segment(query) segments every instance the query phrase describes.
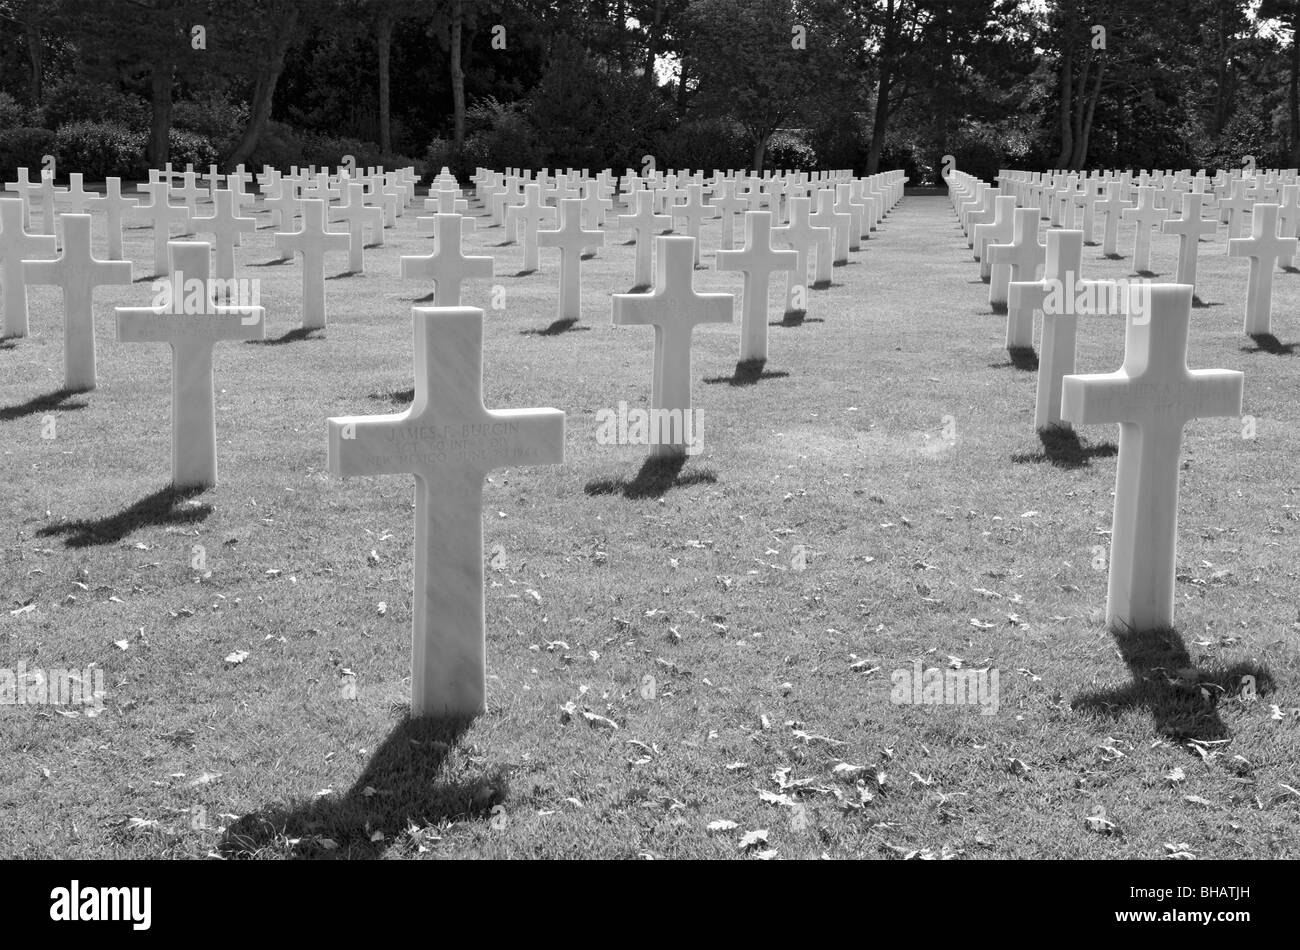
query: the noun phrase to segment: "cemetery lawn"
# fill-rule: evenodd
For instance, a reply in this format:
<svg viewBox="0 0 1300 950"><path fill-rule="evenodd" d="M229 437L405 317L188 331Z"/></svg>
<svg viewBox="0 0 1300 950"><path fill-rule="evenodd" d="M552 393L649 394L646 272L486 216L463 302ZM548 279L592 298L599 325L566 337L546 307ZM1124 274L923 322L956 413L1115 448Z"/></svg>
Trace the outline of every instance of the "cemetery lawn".
<svg viewBox="0 0 1300 950"><path fill-rule="evenodd" d="M398 279L398 257L430 247L409 210L359 275L328 280L329 328L306 337L297 328L301 265L274 263L267 215L237 254L240 277L261 277L269 342L216 347L219 488L200 493L169 493L170 358L165 346L116 344L111 307L148 303L149 282L97 290L100 389L62 394L62 327L56 290L30 288L32 337L0 342L0 510L4 515L0 667L103 669L107 696L97 717L56 706L0 706L0 853L5 857L653 857L1300 858L1299 564L1300 274L1276 275L1273 341L1241 336L1247 262L1227 259L1222 235L1203 245L1189 354L1193 368L1244 369L1254 440L1236 419L1198 420L1185 430L1175 631L1119 638L1103 626L1107 572L1093 566L1110 530L1118 429L1098 426L1046 446L1033 433L1035 374L1003 350L1004 318L994 313L945 197L908 197L811 302L804 322L770 327L770 359L760 375L737 371L738 325L696 330L693 392L705 444L678 472L644 465L646 447L598 445L596 410L648 404L652 330L611 327L609 294L630 289L633 253L618 231L584 268L583 321L553 328L558 258L543 248L539 273L519 277L523 250L492 228L467 236L466 253L495 253L506 309L486 314L483 393L489 408L552 406L568 411L565 465L496 471L484 487L489 713L469 725L408 721L412 537L412 478L337 479L326 475L326 416L396 411L412 398L411 306L433 288ZM998 670L998 708L893 704L890 674L925 667ZM1118 321L1080 319L1079 372L1116 370L1124 347ZM740 291L741 275L712 270L719 223L708 221L696 289ZM1131 265L1085 248L1085 277L1127 277ZM150 274L150 231L127 230L137 278ZM1171 279L1177 239L1155 235L1153 269ZM467 284L466 304L488 307L490 287Z"/></svg>

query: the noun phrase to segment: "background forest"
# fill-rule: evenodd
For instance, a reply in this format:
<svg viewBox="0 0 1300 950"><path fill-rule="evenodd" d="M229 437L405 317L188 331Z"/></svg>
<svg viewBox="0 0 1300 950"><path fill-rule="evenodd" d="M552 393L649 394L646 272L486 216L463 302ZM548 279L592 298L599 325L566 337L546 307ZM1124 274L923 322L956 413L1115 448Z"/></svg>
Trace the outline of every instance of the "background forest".
<svg viewBox="0 0 1300 950"><path fill-rule="evenodd" d="M637 168L652 154L658 167L853 168L857 175L904 167L914 181L934 180L941 155L952 153L963 170L988 178L1000 167L1223 167L1240 165L1248 154L1263 166L1300 166L1300 60L1294 40L1300 0L1061 0L479 0L0 0L0 173L39 166L44 155L94 181L109 174L142 179L149 164L336 164L349 153L361 164L449 166L462 177L478 166Z"/></svg>

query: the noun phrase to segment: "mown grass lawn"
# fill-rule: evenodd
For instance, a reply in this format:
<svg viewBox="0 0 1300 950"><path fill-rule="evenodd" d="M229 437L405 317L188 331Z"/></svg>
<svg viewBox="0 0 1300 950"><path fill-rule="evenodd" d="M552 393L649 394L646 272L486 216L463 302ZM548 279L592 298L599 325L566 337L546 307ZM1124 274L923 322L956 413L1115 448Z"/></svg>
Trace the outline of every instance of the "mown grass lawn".
<svg viewBox="0 0 1300 950"><path fill-rule="evenodd" d="M1226 258L1223 236L1203 244L1190 365L1242 369L1258 437L1244 440L1239 420L1201 420L1186 429L1175 632L1119 639L1104 628L1106 574L1092 563L1110 528L1117 430L1100 426L1046 449L1032 429L1035 374L1003 350L1004 318L993 313L946 197L907 197L826 290L814 291L803 323L771 326L771 356L760 378L737 373L738 325L699 328L692 357L705 449L678 472L643 467L645 447L597 444L596 410L648 404L652 331L610 326L610 295L631 288L633 251L619 231L584 269L583 321L553 332L558 262L544 249L540 272L521 278L522 250L493 228L468 236L467 252L494 253L507 307L486 312L484 392L488 407L556 406L569 413L565 465L495 472L484 488L490 712L471 724L408 721L413 486L409 477L339 480L325 474L326 416L391 411L411 398L411 306L433 288L398 279L398 257L429 247L410 211L367 258L367 273L328 281L330 324L322 335L297 334L300 265L275 263L267 224L236 253L241 276L262 278L270 341L217 347L219 489L180 496L168 492L170 359L166 347L114 343L112 306L148 303L148 283L97 292L100 389L62 395L62 329L55 289L31 288L32 337L0 343L0 511L4 512L0 666L103 668L107 709L92 719L51 706L0 706L0 854L29 857L904 857L1300 857L1298 600L1300 275L1277 275L1274 342L1241 336L1247 263ZM922 665L999 670L999 708L894 705L889 674ZM1111 371L1123 358L1118 320L1080 320L1079 372ZM719 223L707 223L697 289L740 291L740 275L712 270ZM1127 277L1131 266L1087 248L1084 277ZM137 278L150 274L150 231L126 232ZM1156 236L1152 267L1171 278L1177 240ZM490 285L470 284L465 303L488 307ZM783 279L770 296L777 324Z"/></svg>

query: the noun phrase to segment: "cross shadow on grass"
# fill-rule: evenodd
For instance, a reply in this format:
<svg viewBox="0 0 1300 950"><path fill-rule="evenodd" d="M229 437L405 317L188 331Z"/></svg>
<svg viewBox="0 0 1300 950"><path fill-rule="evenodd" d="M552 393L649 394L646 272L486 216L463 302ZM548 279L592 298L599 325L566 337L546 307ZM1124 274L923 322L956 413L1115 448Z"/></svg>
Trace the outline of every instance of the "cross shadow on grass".
<svg viewBox="0 0 1300 950"><path fill-rule="evenodd" d="M990 304L991 312L997 315L1005 315L1008 311L1009 307L1007 302L1003 301L1001 302L995 302Z"/></svg>
<svg viewBox="0 0 1300 950"><path fill-rule="evenodd" d="M636 284L625 293L632 294L636 294L649 292L653 289L653 285L649 283L643 284Z"/></svg>
<svg viewBox="0 0 1300 950"><path fill-rule="evenodd" d="M65 536L64 544L68 547L79 548L115 543L140 528L156 525L170 525L189 524L205 520L212 512L212 506L207 504L184 505L189 499L205 490L201 487L176 488L170 485L143 498L115 514L97 519L83 519L46 526L36 531L39 537Z"/></svg>
<svg viewBox="0 0 1300 950"><path fill-rule="evenodd" d="M1223 304L1218 302L1209 302L1203 301L1199 296L1195 295L1193 297L1192 305L1194 309L1198 309L1223 306Z"/></svg>
<svg viewBox="0 0 1300 950"><path fill-rule="evenodd" d="M1014 463L1039 463L1048 462L1057 468L1074 469L1087 467L1093 458L1114 457L1118 452L1117 446L1111 442L1092 446L1082 446L1077 434L1072 428L1064 426L1050 426L1039 429L1037 434L1042 444L1042 450L1036 453L1013 454L1011 458Z"/></svg>
<svg viewBox="0 0 1300 950"><path fill-rule="evenodd" d="M15 349L17 347L16 338L0 337L0 351Z"/></svg>
<svg viewBox="0 0 1300 950"><path fill-rule="evenodd" d="M537 268L531 269L523 269L510 276L517 278L522 278L537 273Z"/></svg>
<svg viewBox="0 0 1300 950"><path fill-rule="evenodd" d="M312 334L323 333L322 328L313 328L297 327L286 332L278 337L270 337L259 340L255 339L247 341L248 345L271 346L284 345L301 341L326 339L323 335L317 336Z"/></svg>
<svg viewBox="0 0 1300 950"><path fill-rule="evenodd" d="M1277 356L1290 356L1295 354L1296 350L1300 348L1300 344L1294 343L1284 344L1274 335L1270 333L1263 334L1251 334L1250 338L1257 344L1253 347L1245 346L1241 347L1242 351L1248 353L1266 353Z"/></svg>
<svg viewBox="0 0 1300 950"><path fill-rule="evenodd" d="M546 336L556 336L568 332L578 332L589 331L592 327L579 325L577 318L562 318L554 321L545 328L526 329L519 331L519 335Z"/></svg>
<svg viewBox="0 0 1300 950"><path fill-rule="evenodd" d="M753 385L761 380L787 377L790 373L783 371L764 372L765 360L761 359L741 360L736 365L733 377L709 377L702 381L707 384L727 384L733 386L746 386Z"/></svg>
<svg viewBox="0 0 1300 950"><path fill-rule="evenodd" d="M1118 649L1134 679L1129 685L1087 692L1074 699L1071 705L1077 711L1117 718L1129 709L1144 707L1152 714L1156 733L1180 743L1189 740L1207 741L1226 738L1229 732L1216 711L1221 699L1240 696L1246 676L1253 677L1256 693L1261 694L1273 691L1273 680L1266 668L1247 662L1198 668L1194 666L1185 644L1176 630L1168 629L1140 632L1129 631L1113 632Z"/></svg>
<svg viewBox="0 0 1300 950"><path fill-rule="evenodd" d="M246 266L253 267L265 267L280 266L289 264L293 261L293 257L283 257L260 263L252 263Z"/></svg>
<svg viewBox="0 0 1300 950"><path fill-rule="evenodd" d="M412 403L414 399L414 388L409 388L404 390L394 390L386 392L375 392L370 394L369 398L382 401L386 401L401 405L408 405Z"/></svg>
<svg viewBox="0 0 1300 950"><path fill-rule="evenodd" d="M421 828L449 821L486 820L494 807L509 797L509 769L498 765L474 777L449 777L447 759L472 722L467 718L407 717L395 726L350 788L342 794L273 803L246 814L227 828L216 848L226 858L249 858L287 855L309 859L375 859L404 837L411 825ZM377 832L382 833L382 840L372 840Z"/></svg>
<svg viewBox="0 0 1300 950"><path fill-rule="evenodd" d="M801 326L807 323L817 323L824 322L824 318L809 318L806 313L806 310L799 309L795 310L785 311L781 320L777 321L769 321L768 325L790 328Z"/></svg>
<svg viewBox="0 0 1300 950"><path fill-rule="evenodd" d="M56 411L73 411L83 409L89 404L84 401L69 402L70 398L88 391L82 390L61 389L53 392L34 397L22 403L0 408L0 422L14 420L41 413Z"/></svg>
<svg viewBox="0 0 1300 950"><path fill-rule="evenodd" d="M362 275L363 272L350 270L348 271L342 272L323 278L326 280L337 280Z"/></svg>
<svg viewBox="0 0 1300 950"><path fill-rule="evenodd" d="M1018 370L1032 372L1036 372L1039 367L1039 359L1035 350L1031 347L1016 347L1008 348L1008 361L1004 363L990 364L990 368L1004 368L1013 367Z"/></svg>
<svg viewBox="0 0 1300 950"><path fill-rule="evenodd" d="M635 477L630 480L623 477L591 480L584 487L584 492L590 496L622 494L624 498L631 500L660 497L672 488L682 488L701 483L716 483L717 473L707 469L693 470L683 476L682 471L688 458L684 455L670 456L648 457Z"/></svg>

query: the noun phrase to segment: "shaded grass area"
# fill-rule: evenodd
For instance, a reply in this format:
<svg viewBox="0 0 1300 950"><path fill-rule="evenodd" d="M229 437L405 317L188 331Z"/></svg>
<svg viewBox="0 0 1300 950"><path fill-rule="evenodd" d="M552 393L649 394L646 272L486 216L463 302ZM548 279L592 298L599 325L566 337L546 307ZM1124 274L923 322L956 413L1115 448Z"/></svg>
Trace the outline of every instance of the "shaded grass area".
<svg viewBox="0 0 1300 950"><path fill-rule="evenodd" d="M310 336L298 329L298 264L260 269L271 344L216 348L219 488L189 495L168 491L170 374L166 347L114 344L111 306L140 304L141 287L99 289L100 389L61 396L62 344L56 290L31 288L33 336L0 351L0 435L3 439L0 666L103 668L107 708L94 719L52 706L0 707L0 854L29 856L414 857L724 857L775 851L779 857L1163 857L1174 842L1202 857L1297 857L1297 690L1297 432L1294 363L1240 333L1246 265L1203 245L1199 295L1218 306L1194 312L1191 365L1243 369L1257 437L1246 441L1234 419L1190 424L1184 449L1175 630L1130 638L1104 629L1106 572L1092 566L1110 531L1116 431L1033 432L1034 372L1005 362L1004 333L943 198L907 198L828 288L810 293L803 323L771 326L766 364L738 366L738 326L698 327L692 356L703 453L674 463L648 462L645 447L598 444L596 411L648 402L652 331L609 326L609 296L629 286L634 251L612 241L584 266L583 319L553 333L557 267L553 251L526 277L517 245L495 250L507 308L485 311L484 389L488 407L558 406L569 412L565 465L496 471L484 485L490 712L471 724L408 720L412 487L409 477L339 480L325 474L326 416L397 411L412 398L410 305L431 287L397 278L399 255L428 252L409 212L357 275L329 282L330 326ZM999 708L894 704L890 675L922 667L1000 670ZM1123 356L1119 323L1080 321L1079 372L1113 371ZM1300 284L1277 275L1273 350L1293 345ZM719 223L707 221L697 290L740 292L740 276L711 270ZM1106 261L1087 252L1085 277L1125 276L1129 261ZM274 255L261 232L236 253L242 267ZM504 235L486 227L466 238L466 253L487 253ZM1170 271L1177 241L1154 237L1153 268ZM148 231L127 231L128 254L151 261ZM464 300L488 308L490 282L470 282ZM1085 819L1101 807L1115 828L1103 834ZM740 835L761 829L767 843L742 852ZM776 279L768 314L782 313Z"/></svg>

